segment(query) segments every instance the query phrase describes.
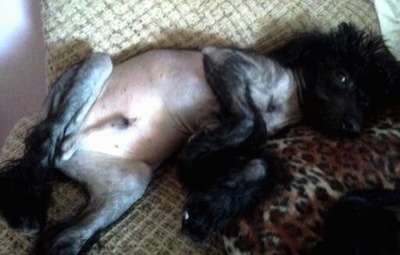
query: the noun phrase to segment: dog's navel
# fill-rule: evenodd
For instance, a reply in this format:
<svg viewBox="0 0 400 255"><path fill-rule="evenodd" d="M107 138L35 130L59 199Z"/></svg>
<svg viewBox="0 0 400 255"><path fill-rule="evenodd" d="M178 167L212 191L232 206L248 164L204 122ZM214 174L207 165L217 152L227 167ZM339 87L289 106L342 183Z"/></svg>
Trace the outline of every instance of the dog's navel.
<svg viewBox="0 0 400 255"><path fill-rule="evenodd" d="M125 129L132 125L136 122L137 119L135 118L129 119L125 117L121 116L111 123L111 127L118 129Z"/></svg>

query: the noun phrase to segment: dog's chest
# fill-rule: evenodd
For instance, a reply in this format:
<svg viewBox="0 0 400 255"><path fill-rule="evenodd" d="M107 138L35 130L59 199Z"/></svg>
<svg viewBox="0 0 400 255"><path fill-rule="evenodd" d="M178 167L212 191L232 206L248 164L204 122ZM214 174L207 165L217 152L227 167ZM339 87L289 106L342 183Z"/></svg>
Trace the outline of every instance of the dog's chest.
<svg viewBox="0 0 400 255"><path fill-rule="evenodd" d="M261 113L267 127L268 135L273 135L285 128L299 122L302 116L299 105L297 90L293 73L289 70L281 67L273 61L267 63L270 65L269 71L265 73L260 79L260 85L252 86L251 93L254 102Z"/></svg>

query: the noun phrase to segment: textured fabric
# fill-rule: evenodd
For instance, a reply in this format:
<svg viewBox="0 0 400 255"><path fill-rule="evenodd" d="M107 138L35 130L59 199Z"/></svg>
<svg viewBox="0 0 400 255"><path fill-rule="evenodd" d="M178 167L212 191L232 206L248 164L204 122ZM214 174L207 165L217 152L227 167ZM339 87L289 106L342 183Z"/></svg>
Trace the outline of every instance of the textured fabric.
<svg viewBox="0 0 400 255"><path fill-rule="evenodd" d="M373 31L378 31L378 25L372 2L368 0L226 0L95 0L43 0L44 35L47 49L47 70L48 78L47 87L55 81L58 76L70 66L85 57L92 51L104 51L112 54L117 63L137 54L152 48L199 48L209 45L249 47L264 51L273 48L300 32L309 31L316 29L326 31L343 21L351 21L361 28L367 28ZM100 243L95 245L88 253L92 254L222 254L221 238L216 237L215 241L203 246L194 243L179 233L184 194L177 182L173 163L159 170L155 179L144 196L121 222L117 223L101 236ZM81 190L70 184L57 184L54 192L55 202L51 210L51 219L59 219L78 210L84 201ZM27 254L35 238L27 238L7 228L4 221L0 220L0 254ZM28 127L34 122L34 118L26 118L21 120L9 137L4 147L2 159L8 158L18 155L23 147L22 139ZM240 243L235 243L235 247L231 247L233 237L228 235L227 243L230 251L239 251L238 246L243 250L243 243L251 243L251 238L242 235ZM272 254L279 254L280 248L268 243L268 251ZM264 243L254 243L246 249L251 250ZM262 235L268 232L268 224L259 231ZM256 226L248 224L249 229ZM253 228L250 232L257 234Z"/></svg>
<svg viewBox="0 0 400 255"><path fill-rule="evenodd" d="M398 114L400 107L398 106L379 114L378 118L372 120L357 138L335 138L326 136L305 125L294 128L280 137L268 142L268 147L275 151L282 163L282 171L288 171L287 181L282 185L278 185L274 191L254 213L248 215L237 224L233 224L227 232L225 240L229 251L233 254L269 254L283 254L287 255L302 254L309 254L316 241L321 238L324 221L329 209L336 200L346 192L362 189L384 188L389 189L400 188L400 118Z"/></svg>
<svg viewBox="0 0 400 255"><path fill-rule="evenodd" d="M257 48L271 48L284 41L295 33L317 29L325 31L344 21L353 21L358 27L377 30L377 20L371 1L361 0L254 0L241 1L211 0L194 1L188 0L77 0L43 0L44 33L48 52L47 56L49 85L68 67L88 54L91 50L105 51L113 55L118 62L152 48L200 48L206 45L233 45L241 47L257 46Z"/></svg>
<svg viewBox="0 0 400 255"><path fill-rule="evenodd" d="M143 198L137 202L132 210L119 222L101 237L100 242L90 250L88 254L136 254L140 255L167 254L204 254L217 255L222 254L223 247L220 238L215 238L208 244L203 246L195 243L180 234L180 222L185 196L177 180L174 162L165 164L156 174ZM84 204L84 191L74 183L55 183L53 194L54 203L49 212L50 222L63 219L77 212ZM27 255L36 238L24 236L9 229L4 221L0 219L0 255ZM27 131L36 121L37 117L33 116L21 119L16 125L5 143L1 157L1 163L22 153L23 147L23 139Z"/></svg>

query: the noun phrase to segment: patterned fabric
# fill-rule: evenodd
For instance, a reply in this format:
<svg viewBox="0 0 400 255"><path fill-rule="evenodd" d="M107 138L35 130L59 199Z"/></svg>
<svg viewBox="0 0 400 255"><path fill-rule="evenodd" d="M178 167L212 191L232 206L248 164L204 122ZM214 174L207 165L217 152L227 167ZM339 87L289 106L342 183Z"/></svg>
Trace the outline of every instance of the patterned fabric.
<svg viewBox="0 0 400 255"><path fill-rule="evenodd" d="M245 1L227 0L76 0L42 0L42 11L44 23L44 34L47 50L47 88L70 66L85 57L92 51L104 51L112 54L116 62L120 62L141 52L154 48L201 48L207 45L249 47L262 51L272 49L298 33L317 29L326 31L343 21L351 21L361 28L366 28L376 32L379 28L371 0L249 0ZM293 173L293 180L289 187L279 188L271 199L253 215L228 231L226 239L227 250L237 254L261 251L270 254L290 254L309 247L318 236L322 219L311 214L316 211L325 211L324 203L319 205L318 197L326 198L326 204L331 203L330 195L337 196L350 185L370 185L361 178L372 166L372 160L362 163L362 158L357 158L357 173L345 178L338 158L332 156L342 147L346 150L354 148L355 141L342 141L328 140L321 144L322 136L303 126L291 130L285 137L271 142L270 146L275 146ZM166 254L223 254L222 237L217 236L207 245L196 244L180 234L181 212L185 195L176 179L175 169L173 162L161 168L144 196L124 218L101 236L100 241L88 254ZM54 193L55 201L50 213L50 220L60 219L77 211L84 202L82 191L72 184L57 184ZM34 237L27 238L12 231L0 219L0 254L27 254L34 241ZM23 147L22 140L27 130L34 122L35 118L23 118L10 135L3 149L2 160L17 156ZM371 179L380 177L384 186L390 186L384 177L387 172L371 172ZM307 226L305 222L314 222L313 226ZM321 162L317 165L313 164L316 160ZM354 152L351 157L356 157Z"/></svg>
<svg viewBox="0 0 400 255"><path fill-rule="evenodd" d="M369 126L363 131L359 137L349 138L332 138L317 132L305 125L297 127L280 137L269 142L268 146L277 153L282 162L282 166L288 173L288 179L285 185L279 185L265 202L254 212L227 231L225 240L229 254L241 254L248 251L252 254L307 254L321 235L324 220L330 207L337 198L346 192L360 189L383 188L391 189L400 187L400 118L398 114L400 107L398 106L381 114L379 118L372 120Z"/></svg>

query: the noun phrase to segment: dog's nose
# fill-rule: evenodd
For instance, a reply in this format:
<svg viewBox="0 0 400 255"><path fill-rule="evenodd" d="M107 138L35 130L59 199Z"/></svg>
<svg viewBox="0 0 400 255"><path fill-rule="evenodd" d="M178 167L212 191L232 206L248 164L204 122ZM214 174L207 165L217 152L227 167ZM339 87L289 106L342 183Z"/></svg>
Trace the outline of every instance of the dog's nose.
<svg viewBox="0 0 400 255"><path fill-rule="evenodd" d="M343 121L341 126L342 130L348 133L359 133L361 130L361 125L360 123L356 118L352 117L346 117Z"/></svg>

